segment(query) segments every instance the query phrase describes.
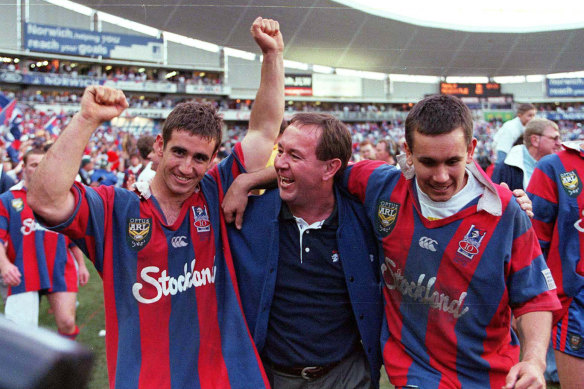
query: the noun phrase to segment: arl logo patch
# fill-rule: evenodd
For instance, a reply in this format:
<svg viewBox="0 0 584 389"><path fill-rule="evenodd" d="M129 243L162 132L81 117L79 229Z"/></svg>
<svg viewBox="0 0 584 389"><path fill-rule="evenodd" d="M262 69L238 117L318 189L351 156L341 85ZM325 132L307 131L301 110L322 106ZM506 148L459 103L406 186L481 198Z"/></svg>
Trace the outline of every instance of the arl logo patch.
<svg viewBox="0 0 584 389"><path fill-rule="evenodd" d="M152 222L152 218L128 218L127 241L129 245L132 249L139 250L145 247L151 238Z"/></svg>
<svg viewBox="0 0 584 389"><path fill-rule="evenodd" d="M198 233L202 232L206 232L210 231L210 222L206 207L193 206L192 209L194 221L194 225L196 228Z"/></svg>
<svg viewBox="0 0 584 389"><path fill-rule="evenodd" d="M455 260L465 265L471 261L475 255L479 253L479 249L482 241L486 234L486 231L475 227L475 225L471 225L468 231L464 237L459 243Z"/></svg>
<svg viewBox="0 0 584 389"><path fill-rule="evenodd" d="M582 189L582 183L576 171L577 170L573 170L568 172L562 173L560 175L560 179L563 187L567 194L571 197L577 197L581 193Z"/></svg>
<svg viewBox="0 0 584 389"><path fill-rule="evenodd" d="M377 217L378 215L377 226L378 232L384 237L390 234L395 226L399 212L400 204L395 203L383 200L379 200L377 210Z"/></svg>
<svg viewBox="0 0 584 389"><path fill-rule="evenodd" d="M24 204L23 200L19 198L14 198L16 199L11 200L11 205L13 209L17 212L21 212L24 208Z"/></svg>

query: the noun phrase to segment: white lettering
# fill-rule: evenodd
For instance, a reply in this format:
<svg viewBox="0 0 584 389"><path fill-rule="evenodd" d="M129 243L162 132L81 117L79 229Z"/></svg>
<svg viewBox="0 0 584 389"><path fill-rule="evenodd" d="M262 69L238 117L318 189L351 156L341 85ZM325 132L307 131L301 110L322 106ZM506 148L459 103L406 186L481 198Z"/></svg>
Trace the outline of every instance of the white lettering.
<svg viewBox="0 0 584 389"><path fill-rule="evenodd" d="M23 220L21 228L21 233L26 236L31 234L32 232L46 230L46 229L36 222L34 218L28 218Z"/></svg>
<svg viewBox="0 0 584 389"><path fill-rule="evenodd" d="M381 265L381 270L386 287L390 290L397 290L404 296L408 296L414 301L429 305L434 309L439 309L445 312L453 315L453 317L458 319L469 311L468 307L462 308L468 292L462 292L458 299L452 299L452 297L437 291L431 291L436 281L436 277L429 278L426 285L423 285L426 275L420 273L417 282L407 280L401 271L391 259L386 257L385 263Z"/></svg>
<svg viewBox="0 0 584 389"><path fill-rule="evenodd" d="M208 284L213 284L215 281L215 275L216 267L210 268L203 268L200 272L194 269L196 261L197 260L193 259L190 268L188 272L188 264L184 265L183 273L176 278L168 275L166 270L161 271L157 266L149 266L142 269L140 276L145 283L151 285L156 289L157 293L155 297L149 299L142 296L140 292L143 288L143 283L137 282L132 286L132 292L137 301L144 304L149 304L154 303L161 299L164 294L164 296L173 295L183 292L193 287L197 287ZM160 275L157 279L155 277L160 271Z"/></svg>

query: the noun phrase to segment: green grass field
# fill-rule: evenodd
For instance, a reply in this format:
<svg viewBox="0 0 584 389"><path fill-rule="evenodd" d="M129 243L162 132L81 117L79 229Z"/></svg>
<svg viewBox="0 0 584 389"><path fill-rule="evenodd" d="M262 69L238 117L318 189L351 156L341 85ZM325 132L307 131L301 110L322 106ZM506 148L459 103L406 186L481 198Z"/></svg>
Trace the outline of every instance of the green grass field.
<svg viewBox="0 0 584 389"><path fill-rule="evenodd" d="M89 283L84 287L80 288L78 296L79 306L77 312L77 324L81 330L77 340L93 351L95 355L95 362L89 387L91 389L108 389L108 385L107 370L105 352L105 338L99 336L99 332L105 328L105 321L103 303L102 283L95 269L91 263L87 260L87 266L90 272L91 276ZM47 299L43 298L41 302L39 322L41 326L47 328L57 331L53 316L48 313L49 305ZM390 389L394 387L389 383L385 371L382 369L381 389ZM548 385L548 389L560 389L559 386ZM0 301L0 313L4 310Z"/></svg>

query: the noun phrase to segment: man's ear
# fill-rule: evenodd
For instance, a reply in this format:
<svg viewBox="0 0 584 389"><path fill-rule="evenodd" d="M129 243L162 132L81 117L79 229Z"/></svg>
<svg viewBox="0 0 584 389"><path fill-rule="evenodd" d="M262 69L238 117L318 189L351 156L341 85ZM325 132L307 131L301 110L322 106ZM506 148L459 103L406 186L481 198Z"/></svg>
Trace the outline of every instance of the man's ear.
<svg viewBox="0 0 584 389"><path fill-rule="evenodd" d="M404 143L404 149L406 156L406 162L408 166L412 166L413 164L413 156L412 152L409 147L407 143Z"/></svg>
<svg viewBox="0 0 584 389"><path fill-rule="evenodd" d="M153 145L153 149L156 155L160 158L162 157L163 152L164 148L163 139L161 134L158 134Z"/></svg>
<svg viewBox="0 0 584 389"><path fill-rule="evenodd" d="M333 179L335 175L339 170L341 168L342 164L341 160L339 158L335 158L330 160L326 161L325 167L325 171L323 175L323 180L327 181L325 180Z"/></svg>
<svg viewBox="0 0 584 389"><path fill-rule="evenodd" d="M468 164L472 162L473 161L474 151L478 142L476 138L473 137L470 144L468 145L467 150L467 158L466 163Z"/></svg>

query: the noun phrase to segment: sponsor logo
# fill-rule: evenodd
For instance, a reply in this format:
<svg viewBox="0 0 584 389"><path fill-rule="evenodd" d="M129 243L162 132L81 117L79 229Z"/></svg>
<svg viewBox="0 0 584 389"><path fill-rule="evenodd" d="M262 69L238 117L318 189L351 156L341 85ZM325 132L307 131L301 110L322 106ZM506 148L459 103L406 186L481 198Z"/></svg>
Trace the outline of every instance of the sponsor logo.
<svg viewBox="0 0 584 389"><path fill-rule="evenodd" d="M5 82L14 83L18 83L22 81L23 77L21 74L15 72L7 71L8 72L4 72L0 73L0 80Z"/></svg>
<svg viewBox="0 0 584 389"><path fill-rule="evenodd" d="M405 297L409 297L415 302L429 305L431 309L437 309L450 314L457 319L461 317L469 311L469 307L464 307L464 301L467 295L466 291L462 292L457 299L444 293L433 290L434 285L436 281L436 277L431 277L426 280L426 274L419 274L417 281L409 281L403 274L402 269L398 268L393 260L386 257L385 262L381 266L381 270L385 285L390 290L395 290L401 293Z"/></svg>
<svg viewBox="0 0 584 389"><path fill-rule="evenodd" d="M186 291L191 288L214 284L215 278L216 267L211 268L207 267L200 270L194 270L196 259L191 260L190 272L188 269L188 263L184 264L183 274L175 278L167 275L166 269L161 272L159 268L155 266L144 267L140 273L140 277L145 284L149 285L155 289L156 295L150 298L145 297L141 292L144 287L144 283L136 282L132 287L132 294L137 301L144 304L151 304L157 302L164 296L172 295L173 296Z"/></svg>
<svg viewBox="0 0 584 389"><path fill-rule="evenodd" d="M186 241L186 236L176 236L171 239L171 243L172 247L177 248L185 247L189 244Z"/></svg>
<svg viewBox="0 0 584 389"><path fill-rule="evenodd" d="M569 345L572 350L577 351L581 349L583 343L583 339L581 335L570 334L569 337Z"/></svg>
<svg viewBox="0 0 584 389"><path fill-rule="evenodd" d="M582 221L584 217L584 209L581 214L582 216L582 218L578 220L574 223L574 227L580 232L584 232L584 226L582 226Z"/></svg>
<svg viewBox="0 0 584 389"><path fill-rule="evenodd" d="M210 231L210 222L206 207L192 206L192 209L194 221L193 223L196 228L198 233L202 232L206 232Z"/></svg>
<svg viewBox="0 0 584 389"><path fill-rule="evenodd" d="M338 262L339 260L339 256L337 251L333 250L331 258L333 263Z"/></svg>
<svg viewBox="0 0 584 389"><path fill-rule="evenodd" d="M379 233L384 237L390 234L395 226L399 212L400 205L389 201L380 200L378 203L377 212L378 219L377 222L377 228Z"/></svg>
<svg viewBox="0 0 584 389"><path fill-rule="evenodd" d="M419 246L430 251L435 252L436 252L436 245L438 245L438 242L428 237L421 237L419 240Z"/></svg>
<svg viewBox="0 0 584 389"><path fill-rule="evenodd" d="M11 200L11 205L13 209L17 212L21 212L24 208L24 204L23 200L19 198L14 198L16 199Z"/></svg>
<svg viewBox="0 0 584 389"><path fill-rule="evenodd" d="M32 218L27 218L22 221L21 232L21 233L26 236L36 231L46 231L46 229L44 228Z"/></svg>
<svg viewBox="0 0 584 389"><path fill-rule="evenodd" d="M578 176L576 170L574 170L567 172L560 174L560 179L563 187L567 194L572 197L577 197L581 193L582 189L582 185L581 181Z"/></svg>
<svg viewBox="0 0 584 389"><path fill-rule="evenodd" d="M455 260L465 265L473 259L475 255L479 253L479 249L482 241L486 234L486 231L475 227L475 225L471 225L471 226L466 234L463 239L459 242L459 246L457 250L457 255L455 256Z"/></svg>
<svg viewBox="0 0 584 389"><path fill-rule="evenodd" d="M132 249L140 250L145 247L151 238L152 222L152 218L128 218L127 241L129 245Z"/></svg>

